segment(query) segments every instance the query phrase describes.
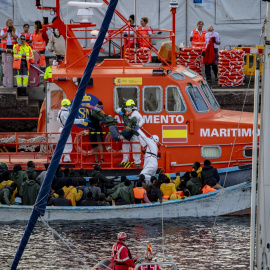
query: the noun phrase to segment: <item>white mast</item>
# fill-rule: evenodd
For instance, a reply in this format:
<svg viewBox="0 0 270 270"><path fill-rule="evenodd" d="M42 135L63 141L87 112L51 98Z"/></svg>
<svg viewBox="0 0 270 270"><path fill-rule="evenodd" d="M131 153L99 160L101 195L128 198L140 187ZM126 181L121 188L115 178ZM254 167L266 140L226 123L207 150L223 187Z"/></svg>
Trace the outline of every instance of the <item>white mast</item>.
<svg viewBox="0 0 270 270"><path fill-rule="evenodd" d="M263 87L261 103L262 103L261 118L260 146L259 161L258 197L257 218L257 233L256 256L256 263L257 269L264 270L270 269L270 172L269 168L270 156L270 120L269 122L270 114L270 20L270 4L267 0L267 9L266 14L267 18L266 29L266 34L264 52L264 66Z"/></svg>

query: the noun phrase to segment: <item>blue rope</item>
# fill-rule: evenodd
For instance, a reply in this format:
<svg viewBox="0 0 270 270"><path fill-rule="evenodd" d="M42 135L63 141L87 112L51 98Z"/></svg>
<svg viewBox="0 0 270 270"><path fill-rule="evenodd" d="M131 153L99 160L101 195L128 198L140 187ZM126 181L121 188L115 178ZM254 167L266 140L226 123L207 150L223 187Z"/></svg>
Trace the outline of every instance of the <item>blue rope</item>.
<svg viewBox="0 0 270 270"><path fill-rule="evenodd" d="M57 145L47 172L46 176L42 185L34 207L20 244L17 251L10 269L13 270L17 269L17 267L28 241L37 221L38 217L45 214L48 196L53 178L55 174L61 158L67 140L74 122L77 113L84 95L87 86L98 57L99 53L110 24L115 9L118 2L118 0L111 0L107 10L102 24L96 41L94 45L93 50L90 56L80 84L74 99L70 114L62 131L59 141Z"/></svg>

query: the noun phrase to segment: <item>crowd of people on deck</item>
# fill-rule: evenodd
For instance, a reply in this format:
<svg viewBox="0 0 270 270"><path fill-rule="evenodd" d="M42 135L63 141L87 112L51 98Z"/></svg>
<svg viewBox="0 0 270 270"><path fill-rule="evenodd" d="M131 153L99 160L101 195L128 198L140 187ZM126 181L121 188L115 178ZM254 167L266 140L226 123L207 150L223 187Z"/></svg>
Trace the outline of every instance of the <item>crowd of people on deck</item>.
<svg viewBox="0 0 270 270"><path fill-rule="evenodd" d="M157 176L152 176L149 182L145 180L145 176L141 173L135 181L131 181L125 176L109 178L105 176L99 164L95 165L90 177L84 169L80 169L77 173L72 169L59 167L52 181L50 193L48 197L48 206L104 206L162 202L168 200L184 199L187 197L222 189L219 183L220 179L216 168L214 168L209 160L205 160L202 168L199 162L195 162L192 166L191 170L180 177L180 173L176 173L175 179L172 179L170 175L161 170ZM28 161L26 171L18 164L13 167L13 171L10 173L5 163L0 163L0 203L9 205L13 204L34 205L36 201L40 188L46 176L49 164L45 164L45 170L41 172L36 172L34 161Z"/></svg>
<svg viewBox="0 0 270 270"><path fill-rule="evenodd" d="M23 31L19 33L13 23L13 19L7 19L6 26L1 29L0 38L0 50L7 53L13 53L13 67L16 79L18 94L22 96L27 95L26 90L28 83L30 66L37 68L34 64L35 62L33 50L37 53L38 60L35 61L39 63L39 69L46 74L44 74L44 78L45 82L51 81L51 68L52 64L51 61L46 69L45 51L47 46L48 51L53 52L54 58L51 59L57 63L62 61L65 56L65 42L63 36L62 37L57 29L53 29L53 32L49 38L46 32L43 28L41 21L38 20L34 22L34 31L30 32L30 25L27 23L23 25ZM57 17L51 22L53 23ZM45 83L44 87L46 87Z"/></svg>

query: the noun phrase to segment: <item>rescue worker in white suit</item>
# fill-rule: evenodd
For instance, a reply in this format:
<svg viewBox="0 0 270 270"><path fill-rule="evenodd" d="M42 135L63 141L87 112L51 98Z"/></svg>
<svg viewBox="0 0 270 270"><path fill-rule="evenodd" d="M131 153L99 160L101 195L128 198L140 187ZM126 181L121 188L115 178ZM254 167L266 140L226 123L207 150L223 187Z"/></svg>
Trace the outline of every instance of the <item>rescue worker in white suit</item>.
<svg viewBox="0 0 270 270"><path fill-rule="evenodd" d="M157 144L159 141L159 137L156 135L154 135L149 138L139 129L138 132L140 135L138 136L139 138L140 143L142 147L146 148L144 158L144 162L143 169L140 174L141 176L142 174L145 176L145 180L148 185L150 182L151 176L155 176L158 166L157 155L158 157L158 148Z"/></svg>
<svg viewBox="0 0 270 270"><path fill-rule="evenodd" d="M137 119L137 123L139 128L144 124L144 120L142 116L138 111L137 107L135 107L135 102L131 99L130 99L126 101L126 114L129 119L130 119L134 117ZM133 135L131 139L130 138L130 142L134 142L132 143L132 148L134 163L137 168L141 167L141 154L138 152L141 152L141 147L139 143L139 137L140 136ZM124 152L129 152L130 150L130 145L129 141L124 139L123 141L122 150ZM123 159L119 166L125 166L125 163L129 161L129 154L127 153L123 155ZM121 108L119 108L115 111L121 115L122 115L122 113ZM127 130L131 130L130 127L126 127ZM137 151L137 154L133 153ZM133 143L137 141L138 143Z"/></svg>
<svg viewBox="0 0 270 270"><path fill-rule="evenodd" d="M63 99L61 102L61 109L59 110L57 119L59 122L61 126L59 130L60 134L61 133L64 127L68 117L70 113L70 111L69 109L71 104L70 100L66 99ZM70 153L72 152L73 146L72 144L66 144L64 148L63 155L61 159L61 161L64 156L64 160L63 161L67 163L70 162L71 162ZM74 122L74 124L80 124L84 123L87 119L75 119ZM72 143L72 138L71 134L70 134L67 140L67 143Z"/></svg>

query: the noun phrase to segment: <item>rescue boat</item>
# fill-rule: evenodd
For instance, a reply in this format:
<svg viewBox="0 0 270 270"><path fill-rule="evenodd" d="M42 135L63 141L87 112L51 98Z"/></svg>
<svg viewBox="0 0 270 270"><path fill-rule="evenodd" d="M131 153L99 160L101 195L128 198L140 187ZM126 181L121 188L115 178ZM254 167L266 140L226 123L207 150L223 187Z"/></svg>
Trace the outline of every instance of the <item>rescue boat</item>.
<svg viewBox="0 0 270 270"><path fill-rule="evenodd" d="M171 1L171 9L173 30L153 29L154 33L164 32L167 35L160 38L171 42L171 61L165 60L151 42L154 38L150 37L144 38L116 9L115 13L123 22L123 26L118 29L110 29L103 45L110 47L117 43L120 48L120 58L107 57L100 63L95 66L81 104L94 106L99 100L103 102L103 108L106 114L114 116L117 120L118 129L124 128L121 116L116 113L116 109L125 104L126 100L133 99L139 112L143 115L145 123L141 129L149 136L156 134L160 137L158 166L169 173L190 170L192 164L196 161L202 162L206 159L210 159L213 165L218 168L222 168L250 164L252 156L253 114L245 112L222 110L219 105L210 87L202 76L196 72L183 66L176 64L175 37L175 14L178 6L174 4L178 1ZM38 169L43 168L42 164L49 162L54 151L58 138L58 132L60 125L57 120L57 114L61 107L61 99L66 98L73 100L91 51L91 47L82 47L80 40L91 40L95 41L95 37L89 37L89 31L98 30L95 24L88 22L80 22L64 23L60 13L60 1L56 0L55 6L43 6L37 0L37 9L44 11L49 10L54 11L57 17L51 24L43 25L44 29L53 28L58 29L65 39L66 45L66 58L58 65L52 67L52 82L47 84L46 99L43 103L40 114L37 133L27 134L18 133L13 135L14 139L11 143L7 142L1 144L6 147L16 147L16 152L0 152L0 157L10 165L18 163L25 167L26 162L31 159L35 161ZM76 169L80 168L91 169L94 162L94 155L89 138L89 129L86 123L79 125L74 125L72 130L73 148L69 165ZM116 169L131 175L132 161L119 169L118 165L122 160L122 143L113 141L108 129L104 128L104 162L101 169L110 171L111 176ZM134 40L143 40L149 47L139 48L131 48L125 45L130 37L123 35L130 28L135 32ZM88 118L88 111L81 105L76 118L83 119ZM23 146L35 145L30 151ZM108 0L103 0L104 4L108 5ZM74 8L70 1L69 8ZM157 58L161 61L150 61ZM82 32L86 33L84 37L80 34ZM20 151L21 146L24 152Z"/></svg>

